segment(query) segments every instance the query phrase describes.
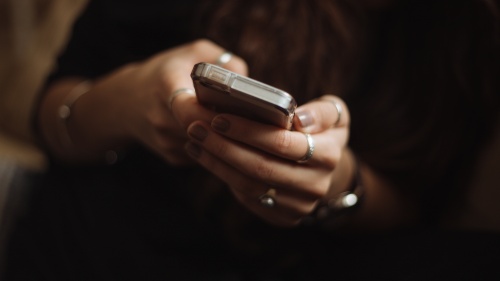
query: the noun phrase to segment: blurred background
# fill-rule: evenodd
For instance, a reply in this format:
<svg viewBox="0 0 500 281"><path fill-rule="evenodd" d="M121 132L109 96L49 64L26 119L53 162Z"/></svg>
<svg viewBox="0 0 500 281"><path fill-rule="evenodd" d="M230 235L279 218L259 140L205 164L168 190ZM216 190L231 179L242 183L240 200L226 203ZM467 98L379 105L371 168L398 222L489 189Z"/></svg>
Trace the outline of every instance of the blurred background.
<svg viewBox="0 0 500 281"><path fill-rule="evenodd" d="M23 210L30 191L47 167L47 160L35 139L31 121L34 115L34 106L36 102L36 95L40 91L46 77L55 66L55 60L66 42L73 22L87 1L81 0L64 1L60 0L0 0L0 266L3 266L3 253L12 225L16 218Z"/></svg>

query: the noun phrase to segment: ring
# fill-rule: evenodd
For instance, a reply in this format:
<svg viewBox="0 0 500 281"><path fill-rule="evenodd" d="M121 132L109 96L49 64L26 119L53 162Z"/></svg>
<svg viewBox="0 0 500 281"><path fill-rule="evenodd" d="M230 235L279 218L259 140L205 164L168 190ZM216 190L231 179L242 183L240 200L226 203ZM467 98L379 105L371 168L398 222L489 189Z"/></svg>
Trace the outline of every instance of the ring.
<svg viewBox="0 0 500 281"><path fill-rule="evenodd" d="M310 158L312 158L315 147L314 139L312 137L309 133L304 133L305 136L307 141L308 146L306 154L300 159L296 162L303 163L307 162Z"/></svg>
<svg viewBox="0 0 500 281"><path fill-rule="evenodd" d="M337 119L334 123L334 126L336 126L340 123L342 114L343 112L342 106L337 102L334 100L328 100L333 103L337 110L338 115Z"/></svg>
<svg viewBox="0 0 500 281"><path fill-rule="evenodd" d="M195 93L195 91L193 89L189 88L180 88L176 90L171 93L168 104L170 112L171 110L172 112L172 106L174 99L180 95L185 93L186 94L194 95Z"/></svg>
<svg viewBox="0 0 500 281"><path fill-rule="evenodd" d="M223 53L217 59L215 64L219 66L224 66L222 65L226 64L230 61L232 57L232 53L227 51Z"/></svg>
<svg viewBox="0 0 500 281"><path fill-rule="evenodd" d="M331 99L324 98L320 100L324 100L332 103L335 107L337 111L338 115L336 120L333 125L333 126L337 126L340 123L343 111L342 106L336 101L332 99Z"/></svg>
<svg viewBox="0 0 500 281"><path fill-rule="evenodd" d="M276 198L275 200L276 190L273 188L271 188L265 193L258 197L261 205L267 208L271 208L275 206L276 204Z"/></svg>

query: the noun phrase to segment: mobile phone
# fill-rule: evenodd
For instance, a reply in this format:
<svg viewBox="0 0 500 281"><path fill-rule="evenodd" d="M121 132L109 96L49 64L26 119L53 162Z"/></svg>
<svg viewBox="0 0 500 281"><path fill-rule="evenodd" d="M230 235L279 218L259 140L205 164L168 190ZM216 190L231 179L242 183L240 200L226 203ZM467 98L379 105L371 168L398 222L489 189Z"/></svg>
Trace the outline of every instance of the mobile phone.
<svg viewBox="0 0 500 281"><path fill-rule="evenodd" d="M191 75L199 102L205 106L218 112L234 114L257 121L278 126L289 130L292 128L293 118L297 104L294 98L286 92L256 80L238 74L216 65L202 62L194 65Z"/></svg>

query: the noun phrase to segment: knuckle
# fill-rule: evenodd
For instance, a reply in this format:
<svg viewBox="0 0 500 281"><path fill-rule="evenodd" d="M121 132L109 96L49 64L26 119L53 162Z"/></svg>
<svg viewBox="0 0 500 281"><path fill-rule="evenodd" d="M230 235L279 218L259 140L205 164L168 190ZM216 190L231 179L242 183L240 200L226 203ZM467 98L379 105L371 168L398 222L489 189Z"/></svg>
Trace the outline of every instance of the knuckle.
<svg viewBox="0 0 500 281"><path fill-rule="evenodd" d="M248 71L248 67L245 61L241 58L237 56L234 56L232 65L233 71L246 75Z"/></svg>
<svg viewBox="0 0 500 281"><path fill-rule="evenodd" d="M196 101L196 99L184 99L184 97L179 97L174 100L176 106L172 106L172 117L171 122L176 123L174 124L179 124L184 127L188 127L191 123L196 121L196 119L188 110L184 110L184 108L191 108L195 105Z"/></svg>
<svg viewBox="0 0 500 281"><path fill-rule="evenodd" d="M336 145L332 145L329 149L328 153L325 156L321 161L324 168L330 170L334 170L337 166L339 162L339 160L342 156L342 148Z"/></svg>
<svg viewBox="0 0 500 281"><path fill-rule="evenodd" d="M309 189L309 193L313 198L318 199L325 197L327 195L330 186L329 181L323 180L325 181L321 181L313 185L311 185Z"/></svg>
<svg viewBox="0 0 500 281"><path fill-rule="evenodd" d="M322 163L325 168L329 170L334 170L337 166L338 161L335 159L339 159L338 158L326 157L322 162L324 163Z"/></svg>
<svg viewBox="0 0 500 281"><path fill-rule="evenodd" d="M228 155L228 150L229 150L228 146L223 144L224 143L217 143L217 144L214 149L214 152L217 157L222 159L226 158L226 155Z"/></svg>
<svg viewBox="0 0 500 281"><path fill-rule="evenodd" d="M258 178L262 180L268 180L272 178L274 174L274 171L272 167L265 158L262 158L258 160L254 167L255 173Z"/></svg>
<svg viewBox="0 0 500 281"><path fill-rule="evenodd" d="M160 62L157 68L157 74L160 78L162 83L159 85L165 85L167 81L168 82L167 78L171 72L171 67L169 63L172 61L168 61L164 60L165 61Z"/></svg>
<svg viewBox="0 0 500 281"><path fill-rule="evenodd" d="M290 211L289 214L289 218L293 220L300 220L305 216L311 213L314 209L314 205L310 204L301 204L296 206L295 206L294 210Z"/></svg>
<svg viewBox="0 0 500 281"><path fill-rule="evenodd" d="M168 124L164 118L157 114L156 114L151 113L147 115L148 124L149 122L153 128L158 131L161 131L167 128L168 126Z"/></svg>
<svg viewBox="0 0 500 281"><path fill-rule="evenodd" d="M277 133L275 139L276 149L277 147L278 153L282 154L288 151L292 145L292 135L290 131L282 130Z"/></svg>
<svg viewBox="0 0 500 281"><path fill-rule="evenodd" d="M334 169L336 168L340 158L342 157L342 148L338 146L336 146L332 148L332 157L328 158L330 159L328 168Z"/></svg>
<svg viewBox="0 0 500 281"><path fill-rule="evenodd" d="M202 51L208 47L208 46L212 45L212 42L207 39L200 39L193 41L190 46L190 47L193 51L198 52Z"/></svg>
<svg viewBox="0 0 500 281"><path fill-rule="evenodd" d="M315 209L317 204L317 200L316 200L310 204L306 204L302 209L301 211L302 217L311 214Z"/></svg>

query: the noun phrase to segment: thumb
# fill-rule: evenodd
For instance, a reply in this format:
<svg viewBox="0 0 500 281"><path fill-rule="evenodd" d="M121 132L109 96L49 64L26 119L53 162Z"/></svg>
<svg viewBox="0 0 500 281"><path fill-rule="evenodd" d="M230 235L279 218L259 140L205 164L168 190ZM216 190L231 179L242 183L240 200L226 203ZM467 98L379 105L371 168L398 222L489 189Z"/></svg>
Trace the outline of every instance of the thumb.
<svg viewBox="0 0 500 281"><path fill-rule="evenodd" d="M294 126L295 130L307 133L318 133L333 127L347 127L350 122L350 115L347 107L343 100L336 96L330 95L325 95L301 106L296 109L294 119Z"/></svg>

